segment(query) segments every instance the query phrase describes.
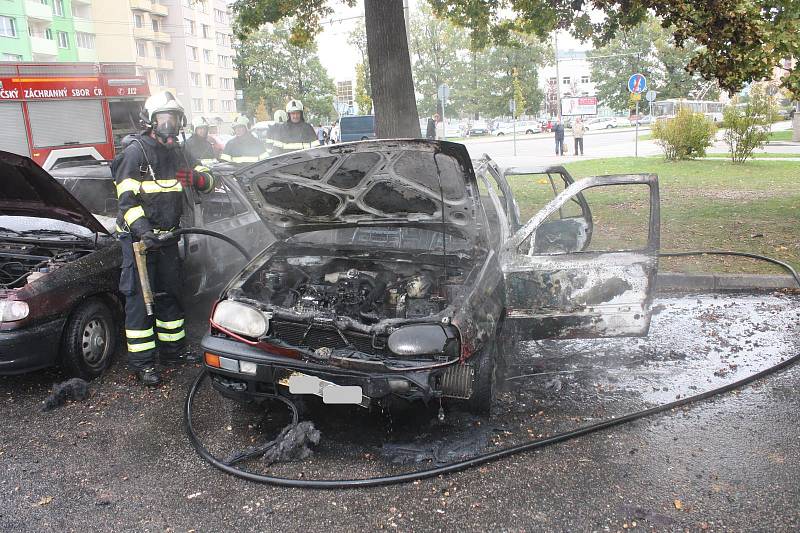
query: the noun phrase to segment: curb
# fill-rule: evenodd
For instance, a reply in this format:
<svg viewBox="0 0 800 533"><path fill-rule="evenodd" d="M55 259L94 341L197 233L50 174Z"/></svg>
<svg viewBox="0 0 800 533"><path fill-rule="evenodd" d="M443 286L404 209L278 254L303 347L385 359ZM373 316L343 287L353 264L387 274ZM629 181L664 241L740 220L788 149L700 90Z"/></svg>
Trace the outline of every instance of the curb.
<svg viewBox="0 0 800 533"><path fill-rule="evenodd" d="M672 272L658 272L656 282L656 291L693 291L698 290L715 292L736 291L756 291L786 289L798 289L797 283L791 275L727 274L697 273L692 274Z"/></svg>

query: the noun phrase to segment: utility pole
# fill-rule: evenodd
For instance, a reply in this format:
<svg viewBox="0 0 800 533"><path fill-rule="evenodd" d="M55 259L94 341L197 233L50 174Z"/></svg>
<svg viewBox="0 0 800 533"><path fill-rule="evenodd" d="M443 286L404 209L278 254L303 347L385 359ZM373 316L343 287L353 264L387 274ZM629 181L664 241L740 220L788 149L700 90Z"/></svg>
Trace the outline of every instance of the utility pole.
<svg viewBox="0 0 800 533"><path fill-rule="evenodd" d="M558 43L557 34L558 30L554 30L554 48L555 56L556 78L557 100L557 116L560 121L562 117L561 102L561 81L559 67L559 62Z"/></svg>

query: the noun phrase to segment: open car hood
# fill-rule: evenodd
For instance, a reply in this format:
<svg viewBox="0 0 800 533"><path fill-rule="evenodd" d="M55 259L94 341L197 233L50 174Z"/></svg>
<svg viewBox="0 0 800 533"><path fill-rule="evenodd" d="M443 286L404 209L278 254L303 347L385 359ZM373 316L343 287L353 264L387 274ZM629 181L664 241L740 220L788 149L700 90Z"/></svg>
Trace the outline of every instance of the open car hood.
<svg viewBox="0 0 800 533"><path fill-rule="evenodd" d="M249 201L274 234L283 237L305 232L338 227L411 225L441 228L443 221L449 232L472 241L481 234L485 226L475 174L466 148L460 144L437 141L392 139L355 142L319 147L269 158L233 173Z"/></svg>
<svg viewBox="0 0 800 533"><path fill-rule="evenodd" d="M0 215L31 216L42 217L60 220L83 226L94 232L108 234L108 232L98 220L74 197L50 175L28 157L0 151Z"/></svg>

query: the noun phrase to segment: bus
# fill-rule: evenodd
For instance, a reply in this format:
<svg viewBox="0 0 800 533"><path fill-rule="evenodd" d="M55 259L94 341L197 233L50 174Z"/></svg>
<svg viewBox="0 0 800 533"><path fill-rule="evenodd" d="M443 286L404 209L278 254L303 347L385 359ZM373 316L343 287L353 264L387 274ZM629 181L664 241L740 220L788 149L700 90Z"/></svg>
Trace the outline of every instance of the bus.
<svg viewBox="0 0 800 533"><path fill-rule="evenodd" d="M667 99L653 102L653 116L657 119L665 119L674 117L677 113L678 109L685 106L695 112L702 113L716 122L721 122L723 119L723 110L726 105L718 101L677 99Z"/></svg>
<svg viewBox="0 0 800 533"><path fill-rule="evenodd" d="M0 64L0 139L0 150L30 157L47 171L60 162L83 160L112 160L124 136L139 131L139 112L150 93L146 78L140 74L135 63L4 63Z"/></svg>

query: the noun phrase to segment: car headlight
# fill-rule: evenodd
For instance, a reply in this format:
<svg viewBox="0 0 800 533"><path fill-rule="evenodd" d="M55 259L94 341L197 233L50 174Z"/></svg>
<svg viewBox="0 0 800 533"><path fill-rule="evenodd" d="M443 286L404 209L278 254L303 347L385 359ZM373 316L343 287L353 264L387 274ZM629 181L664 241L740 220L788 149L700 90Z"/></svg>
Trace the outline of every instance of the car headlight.
<svg viewBox="0 0 800 533"><path fill-rule="evenodd" d="M248 305L233 301L225 300L217 304L212 317L212 321L216 324L232 332L253 338L258 338L266 334L268 327L268 321L262 312Z"/></svg>
<svg viewBox="0 0 800 533"><path fill-rule="evenodd" d="M422 324L403 327L393 332L389 337L387 343L389 349L395 354L403 356L434 354L439 354L444 353L449 340L455 340L453 335L448 335L442 326L431 324Z"/></svg>
<svg viewBox="0 0 800 533"><path fill-rule="evenodd" d="M9 322L21 320L25 318L29 315L29 307L26 302L17 300L2 300L0 303L0 322Z"/></svg>

